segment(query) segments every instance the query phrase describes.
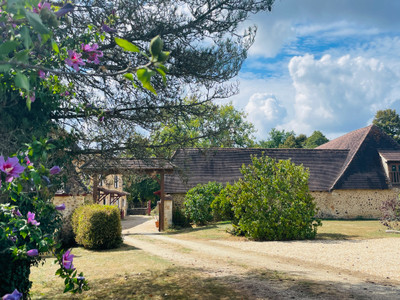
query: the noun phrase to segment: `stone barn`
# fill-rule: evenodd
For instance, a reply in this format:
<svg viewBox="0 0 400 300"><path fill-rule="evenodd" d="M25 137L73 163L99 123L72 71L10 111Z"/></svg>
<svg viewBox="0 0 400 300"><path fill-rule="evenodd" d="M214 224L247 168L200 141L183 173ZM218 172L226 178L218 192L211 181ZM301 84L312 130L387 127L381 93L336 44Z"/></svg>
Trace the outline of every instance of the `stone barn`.
<svg viewBox="0 0 400 300"><path fill-rule="evenodd" d="M296 164L302 164L310 172L309 187L320 210L318 215L323 218L357 219L355 218L376 219L380 217L380 208L382 201L393 198L398 196L400 184L400 145L384 132L374 125L370 126L353 131L314 149L296 149L224 148L200 149L190 148L177 150L172 160L174 167L174 173L165 176L165 193L172 197L174 206L178 206L182 204L186 192L191 188L197 185L215 181L223 184L232 183L241 177L240 166L251 164L251 155L266 155L279 160L284 159L289 159Z"/></svg>

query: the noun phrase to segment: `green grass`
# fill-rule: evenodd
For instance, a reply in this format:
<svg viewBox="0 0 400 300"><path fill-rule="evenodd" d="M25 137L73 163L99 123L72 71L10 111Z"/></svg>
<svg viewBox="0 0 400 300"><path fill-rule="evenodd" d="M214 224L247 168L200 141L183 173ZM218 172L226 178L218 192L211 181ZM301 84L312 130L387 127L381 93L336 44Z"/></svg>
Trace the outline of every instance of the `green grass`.
<svg viewBox="0 0 400 300"><path fill-rule="evenodd" d="M201 272L194 269L179 267L161 258L147 254L141 250L124 244L121 248L115 250L101 251L91 251L80 248L74 248L72 252L75 256L74 265L79 271L83 271L85 276L89 281L91 289L80 295L63 294L63 281L54 275L57 266L52 264L52 259L47 260L43 266L32 268L31 277L33 284L31 291L32 299L190 299L194 297L198 299L241 299L239 292L234 290L225 284L202 276Z"/></svg>

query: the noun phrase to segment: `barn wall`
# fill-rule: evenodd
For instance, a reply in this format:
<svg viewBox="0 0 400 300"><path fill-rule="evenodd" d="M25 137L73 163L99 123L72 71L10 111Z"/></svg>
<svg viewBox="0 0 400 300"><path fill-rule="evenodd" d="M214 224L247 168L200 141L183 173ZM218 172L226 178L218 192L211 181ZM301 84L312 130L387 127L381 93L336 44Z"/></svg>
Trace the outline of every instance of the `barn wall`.
<svg viewBox="0 0 400 300"><path fill-rule="evenodd" d="M379 219L381 216L380 208L383 201L398 197L400 190L398 189L392 189L388 190L335 190L331 192L310 192L314 198L316 203L320 210L318 216L322 218L353 219L361 218L374 219Z"/></svg>
<svg viewBox="0 0 400 300"><path fill-rule="evenodd" d="M356 219L360 218L371 219L379 219L381 216L380 208L383 201L399 197L400 189L394 188L396 189L384 190L335 190L332 192L311 192L319 209L318 216L322 218L347 219ZM171 194L173 201L173 207L182 207L185 195L186 194Z"/></svg>

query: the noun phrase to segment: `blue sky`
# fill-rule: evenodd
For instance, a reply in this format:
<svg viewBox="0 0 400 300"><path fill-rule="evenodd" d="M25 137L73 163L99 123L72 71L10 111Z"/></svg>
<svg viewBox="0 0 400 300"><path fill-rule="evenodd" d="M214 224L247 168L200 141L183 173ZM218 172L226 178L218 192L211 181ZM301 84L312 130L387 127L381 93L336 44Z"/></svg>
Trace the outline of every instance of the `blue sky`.
<svg viewBox="0 0 400 300"><path fill-rule="evenodd" d="M334 138L344 133L369 125L377 110L391 108L400 112L400 1L394 0L301 0L277 0L271 12L253 15L246 25L257 24L258 30L256 39L237 79L240 83L240 93L229 99L237 108L246 112L249 120L256 126L258 139L266 139L271 128L291 130L309 135L315 130L320 130L329 138Z"/></svg>

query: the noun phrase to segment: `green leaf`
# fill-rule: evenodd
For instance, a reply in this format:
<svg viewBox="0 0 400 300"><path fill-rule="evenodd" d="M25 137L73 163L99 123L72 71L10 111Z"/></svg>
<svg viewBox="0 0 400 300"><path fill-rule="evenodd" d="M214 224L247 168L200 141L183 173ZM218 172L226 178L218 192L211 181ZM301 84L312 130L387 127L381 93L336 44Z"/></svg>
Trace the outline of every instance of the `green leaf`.
<svg viewBox="0 0 400 300"><path fill-rule="evenodd" d="M118 45L126 51L135 52L140 52L139 48L135 45L128 41L124 39L119 38L115 38L115 41L117 45Z"/></svg>
<svg viewBox="0 0 400 300"><path fill-rule="evenodd" d="M3 64L1 65L0 66L0 72L3 73L7 73L9 70L10 72L11 66L10 64Z"/></svg>
<svg viewBox="0 0 400 300"><path fill-rule="evenodd" d="M156 91L155 90L152 86L150 82L151 76L155 73L152 71L150 71L146 68L141 68L143 69L139 69L136 74L137 74L138 79L140 80L144 88L148 89L150 91L154 94L157 95Z"/></svg>
<svg viewBox="0 0 400 300"><path fill-rule="evenodd" d="M57 44L53 39L52 42L52 48L56 54L59 54L59 48Z"/></svg>
<svg viewBox="0 0 400 300"><path fill-rule="evenodd" d="M6 41L0 45L0 54L4 54L6 55L13 51L17 48L18 44L16 41Z"/></svg>
<svg viewBox="0 0 400 300"><path fill-rule="evenodd" d="M123 76L129 80L133 81L134 79L133 74L131 73L127 73L123 75Z"/></svg>
<svg viewBox="0 0 400 300"><path fill-rule="evenodd" d="M49 34L49 31L47 27L43 24L41 19L38 14L36 14L32 12L26 11L26 16L30 24L33 28L35 30L39 33L42 34Z"/></svg>
<svg viewBox="0 0 400 300"><path fill-rule="evenodd" d="M28 27L24 26L21 30L21 35L23 42L25 48L27 49L32 45L32 41L30 35Z"/></svg>
<svg viewBox="0 0 400 300"><path fill-rule="evenodd" d="M161 74L163 80L164 86L166 83L166 73L160 68L158 68L156 69L159 74Z"/></svg>
<svg viewBox="0 0 400 300"><path fill-rule="evenodd" d="M28 92L30 90L29 79L23 74L19 72L18 72L15 77L15 83L17 87L23 89Z"/></svg>
<svg viewBox="0 0 400 300"><path fill-rule="evenodd" d="M16 53L14 57L16 61L23 62L28 62L29 57L28 55L30 51L29 49L25 49L27 50L20 51Z"/></svg>
<svg viewBox="0 0 400 300"><path fill-rule="evenodd" d="M29 112L31 109L31 103L32 103L29 97L27 97L26 102L26 104Z"/></svg>

